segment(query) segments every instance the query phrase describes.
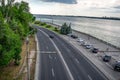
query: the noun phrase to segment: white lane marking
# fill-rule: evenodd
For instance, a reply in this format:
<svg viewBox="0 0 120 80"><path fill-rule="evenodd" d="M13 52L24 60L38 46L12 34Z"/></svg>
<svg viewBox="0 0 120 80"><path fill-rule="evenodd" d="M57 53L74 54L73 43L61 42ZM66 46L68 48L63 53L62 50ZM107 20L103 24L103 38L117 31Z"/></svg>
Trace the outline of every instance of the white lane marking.
<svg viewBox="0 0 120 80"><path fill-rule="evenodd" d="M75 58L75 60L78 64L79 63L78 59Z"/></svg>
<svg viewBox="0 0 120 80"><path fill-rule="evenodd" d="M45 54L49 53L47 54L52 53L57 53L54 51L40 51L40 53L47 53Z"/></svg>
<svg viewBox="0 0 120 80"><path fill-rule="evenodd" d="M49 50L48 46L47 45L46 49Z"/></svg>
<svg viewBox="0 0 120 80"><path fill-rule="evenodd" d="M39 80L39 76L40 72L39 74L40 69L39 71L40 67L39 65L40 63L40 54L39 50L40 52L39 48L40 50L39 46L40 48L39 43L37 36L37 35L36 33L35 38L37 50L37 56L36 54L37 57L36 62L35 75L33 76L35 76L34 80Z"/></svg>
<svg viewBox="0 0 120 80"><path fill-rule="evenodd" d="M52 59L51 55L49 55L49 58Z"/></svg>
<svg viewBox="0 0 120 80"><path fill-rule="evenodd" d="M54 69L52 67L51 72L52 70L52 76L55 77Z"/></svg>
<svg viewBox="0 0 120 80"><path fill-rule="evenodd" d="M88 77L90 80L93 80L89 74Z"/></svg>
<svg viewBox="0 0 120 80"><path fill-rule="evenodd" d="M106 63L105 62L106 65L112 69L114 68L110 65L111 64Z"/></svg>
<svg viewBox="0 0 120 80"><path fill-rule="evenodd" d="M60 57L66 69L66 70L68 73L69 80L74 80L72 73L71 73L69 68L68 67L68 66L65 61L60 51L52 39L49 38L51 42L52 42L58 53L58 54ZM43 31L39 29L39 31L40 31L45 35L49 37L50 36L46 35L48 34Z"/></svg>

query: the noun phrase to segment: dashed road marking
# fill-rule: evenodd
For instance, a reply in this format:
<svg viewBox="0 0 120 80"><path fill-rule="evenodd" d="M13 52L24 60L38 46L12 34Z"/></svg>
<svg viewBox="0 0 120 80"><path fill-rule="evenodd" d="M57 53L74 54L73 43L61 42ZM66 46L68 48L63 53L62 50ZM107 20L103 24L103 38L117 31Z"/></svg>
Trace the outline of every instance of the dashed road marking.
<svg viewBox="0 0 120 80"><path fill-rule="evenodd" d="M93 80L89 74L88 77L90 80Z"/></svg>
<svg viewBox="0 0 120 80"><path fill-rule="evenodd" d="M114 68L110 65L111 64L106 63L106 65L112 69Z"/></svg>
<svg viewBox="0 0 120 80"><path fill-rule="evenodd" d="M49 58L52 59L52 57L53 56L49 55Z"/></svg>
<svg viewBox="0 0 120 80"><path fill-rule="evenodd" d="M40 53L49 53L47 54L52 53L58 53L54 51L40 51Z"/></svg>
<svg viewBox="0 0 120 80"><path fill-rule="evenodd" d="M68 67L68 66L63 57L60 51L57 46L52 39L49 38L53 44L57 51L65 67L67 72L68 72L68 74L69 80L74 80L73 76L69 68ZM39 31L40 31L44 34L49 37L50 36L46 35L48 34L43 31L39 29Z"/></svg>
<svg viewBox="0 0 120 80"><path fill-rule="evenodd" d="M78 64L79 62L77 58L76 57L75 60Z"/></svg>
<svg viewBox="0 0 120 80"><path fill-rule="evenodd" d="M55 77L54 69L52 67L51 72L52 70L52 76Z"/></svg>
<svg viewBox="0 0 120 80"><path fill-rule="evenodd" d="M47 45L46 49L49 50L48 46Z"/></svg>

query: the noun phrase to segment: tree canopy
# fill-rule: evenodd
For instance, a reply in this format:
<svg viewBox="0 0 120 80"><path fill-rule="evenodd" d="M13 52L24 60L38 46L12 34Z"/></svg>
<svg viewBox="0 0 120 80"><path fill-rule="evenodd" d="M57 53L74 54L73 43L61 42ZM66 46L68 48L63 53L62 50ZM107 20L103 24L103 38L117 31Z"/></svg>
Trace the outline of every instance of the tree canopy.
<svg viewBox="0 0 120 80"><path fill-rule="evenodd" d="M27 35L27 33L32 29L28 26L30 26L30 21L31 23L34 19L33 15L29 12L29 7L28 3L23 1L19 2L15 2L15 0L0 0L0 5L1 3L0 8L0 66L4 66L9 64L11 60L14 60L16 65L17 64L18 64L20 59L20 55L22 42L23 40Z"/></svg>
<svg viewBox="0 0 120 80"><path fill-rule="evenodd" d="M65 22L61 27L60 32L61 34L65 34L66 35L72 33L71 24L67 25Z"/></svg>

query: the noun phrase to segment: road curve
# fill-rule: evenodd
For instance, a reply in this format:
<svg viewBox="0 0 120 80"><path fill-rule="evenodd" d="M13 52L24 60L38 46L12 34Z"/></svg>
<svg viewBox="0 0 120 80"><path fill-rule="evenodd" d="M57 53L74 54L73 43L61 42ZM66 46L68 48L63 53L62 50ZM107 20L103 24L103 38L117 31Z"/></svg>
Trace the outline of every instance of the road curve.
<svg viewBox="0 0 120 80"><path fill-rule="evenodd" d="M66 71L61 61L60 57L59 57L55 48L52 43L47 36L40 31L38 29L37 36L39 42L40 50L40 54L39 58L40 56L39 60L40 58L39 63L40 61L39 65L39 69L40 68L38 72L38 80L69 80L67 76Z"/></svg>
<svg viewBox="0 0 120 80"><path fill-rule="evenodd" d="M62 55L66 62L71 72L73 77L74 77L74 80L108 80L93 64L87 59L85 59L87 58L83 56L81 52L80 52L72 46L69 44L63 39L56 34L46 29L42 28L39 27L39 29L43 31L49 35L50 34L54 35L54 39L53 40L59 49L62 54ZM64 78L63 80L65 80Z"/></svg>

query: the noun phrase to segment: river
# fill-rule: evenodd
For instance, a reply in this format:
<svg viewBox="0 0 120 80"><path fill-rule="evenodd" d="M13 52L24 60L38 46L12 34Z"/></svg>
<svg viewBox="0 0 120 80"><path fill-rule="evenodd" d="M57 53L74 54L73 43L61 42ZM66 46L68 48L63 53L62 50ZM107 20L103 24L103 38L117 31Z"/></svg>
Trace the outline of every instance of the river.
<svg viewBox="0 0 120 80"><path fill-rule="evenodd" d="M79 17L71 17L55 16L50 16L48 17L47 17L43 18L45 17L37 18L37 19L42 21L44 22L48 22L53 23L59 25L61 25L65 22L68 24L72 23L71 24L72 29L85 33L89 34L93 36L109 43L120 48L120 20L116 20L100 19L89 18Z"/></svg>

